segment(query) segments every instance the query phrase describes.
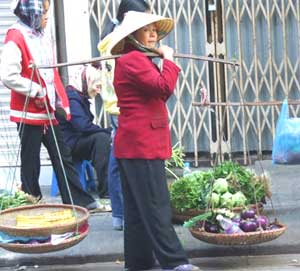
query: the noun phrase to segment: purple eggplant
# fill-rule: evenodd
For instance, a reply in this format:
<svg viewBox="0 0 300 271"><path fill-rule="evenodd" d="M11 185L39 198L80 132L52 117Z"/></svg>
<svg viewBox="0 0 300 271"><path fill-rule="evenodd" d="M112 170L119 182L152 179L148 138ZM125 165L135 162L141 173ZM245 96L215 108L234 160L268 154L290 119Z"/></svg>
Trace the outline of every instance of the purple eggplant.
<svg viewBox="0 0 300 271"><path fill-rule="evenodd" d="M241 220L240 224L239 225L240 228L245 232L253 232L257 230L257 224L255 220L253 219L248 219L246 220Z"/></svg>
<svg viewBox="0 0 300 271"><path fill-rule="evenodd" d="M280 227L280 226L276 224L269 224L271 225L267 228L270 230L273 230L281 228Z"/></svg>
<svg viewBox="0 0 300 271"><path fill-rule="evenodd" d="M254 209L245 209L247 210L243 210L240 215L242 220L243 218L244 220L249 219L255 218L256 212Z"/></svg>
<svg viewBox="0 0 300 271"><path fill-rule="evenodd" d="M241 220L241 219L240 215L235 215L231 220L236 223L239 224Z"/></svg>
<svg viewBox="0 0 300 271"><path fill-rule="evenodd" d="M206 222L205 225L205 231L207 232L214 233L218 233L220 232L219 228L217 224L213 224L209 222Z"/></svg>
<svg viewBox="0 0 300 271"><path fill-rule="evenodd" d="M214 224L210 225L210 227L208 228L208 232L213 233L219 233L220 231L218 225Z"/></svg>
<svg viewBox="0 0 300 271"><path fill-rule="evenodd" d="M257 227L260 227L261 225L262 229L266 230L269 225L269 220L266 216L262 215L258 215L256 219Z"/></svg>

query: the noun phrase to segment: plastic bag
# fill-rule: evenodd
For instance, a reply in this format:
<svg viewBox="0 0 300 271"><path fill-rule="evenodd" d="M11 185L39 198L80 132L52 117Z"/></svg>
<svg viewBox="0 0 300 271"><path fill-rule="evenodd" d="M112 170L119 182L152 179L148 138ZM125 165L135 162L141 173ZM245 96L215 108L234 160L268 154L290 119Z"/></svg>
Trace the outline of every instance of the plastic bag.
<svg viewBox="0 0 300 271"><path fill-rule="evenodd" d="M282 106L281 110L277 124L275 133L275 137L273 145L272 156L272 160L274 164L300 164L300 118L289 118L289 111L288 104L287 100L284 100Z"/></svg>

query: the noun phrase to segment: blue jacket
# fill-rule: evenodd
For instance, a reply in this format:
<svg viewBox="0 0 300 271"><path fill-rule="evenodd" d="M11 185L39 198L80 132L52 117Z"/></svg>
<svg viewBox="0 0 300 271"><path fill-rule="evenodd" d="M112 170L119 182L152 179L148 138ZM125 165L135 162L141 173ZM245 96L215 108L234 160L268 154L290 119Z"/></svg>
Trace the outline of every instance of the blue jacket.
<svg viewBox="0 0 300 271"><path fill-rule="evenodd" d="M72 120L68 121L61 116L57 117L64 134L64 139L67 145L72 149L77 142L79 138L92 134L101 132L105 132L110 134L110 129L105 129L98 126L93 123L94 117L90 110L90 103L87 96L85 96L79 91L72 86L67 86L66 89L67 95L69 99L70 108L71 114L71 119Z"/></svg>

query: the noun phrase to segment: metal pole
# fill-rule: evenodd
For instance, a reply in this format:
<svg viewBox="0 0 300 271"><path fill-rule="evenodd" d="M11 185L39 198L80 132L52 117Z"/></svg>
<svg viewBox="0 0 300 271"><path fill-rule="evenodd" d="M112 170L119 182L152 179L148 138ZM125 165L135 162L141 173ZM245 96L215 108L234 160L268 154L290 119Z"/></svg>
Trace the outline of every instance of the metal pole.
<svg viewBox="0 0 300 271"><path fill-rule="evenodd" d="M117 58L123 55L112 55L108 56L97 57L86 60L71 62L58 63L53 65L37 65L36 68L39 69L45 69L54 68L58 67L58 68L67 66L71 66L87 64L99 61L103 61ZM235 61L231 61L218 58L202 56L200 56L188 54L175 53L173 58L184 58L203 61L207 61L219 63L222 63L234 66L240 66L240 64L239 63ZM154 53L144 53L148 56L153 57L160 57L158 54Z"/></svg>

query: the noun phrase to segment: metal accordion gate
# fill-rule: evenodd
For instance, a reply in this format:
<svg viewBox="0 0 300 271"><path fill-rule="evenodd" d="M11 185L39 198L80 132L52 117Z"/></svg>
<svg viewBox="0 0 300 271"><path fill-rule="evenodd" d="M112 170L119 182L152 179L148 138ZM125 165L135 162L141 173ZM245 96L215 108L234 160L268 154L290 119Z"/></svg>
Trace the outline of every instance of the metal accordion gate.
<svg viewBox="0 0 300 271"><path fill-rule="evenodd" d="M219 63L186 59L175 59L182 69L180 78L174 96L168 101L168 105L173 143L179 142L196 167L204 160L212 162L227 159L241 158L244 164L250 163L250 153L259 159L271 152L276 123L281 103L285 97L294 100L300 100L300 0L153 0L148 1L151 5L153 12L165 16L174 18L176 22L174 30L163 42L173 47L176 52L235 60L241 65L237 68ZM93 56L99 56L96 48L99 37L105 23L115 17L119 1L109 0L89 0L89 10L91 25ZM208 89L210 105L206 106L199 105L201 95L200 88ZM299 113L299 106L296 102L290 109L293 117ZM105 114L100 112L99 118L105 118Z"/></svg>

